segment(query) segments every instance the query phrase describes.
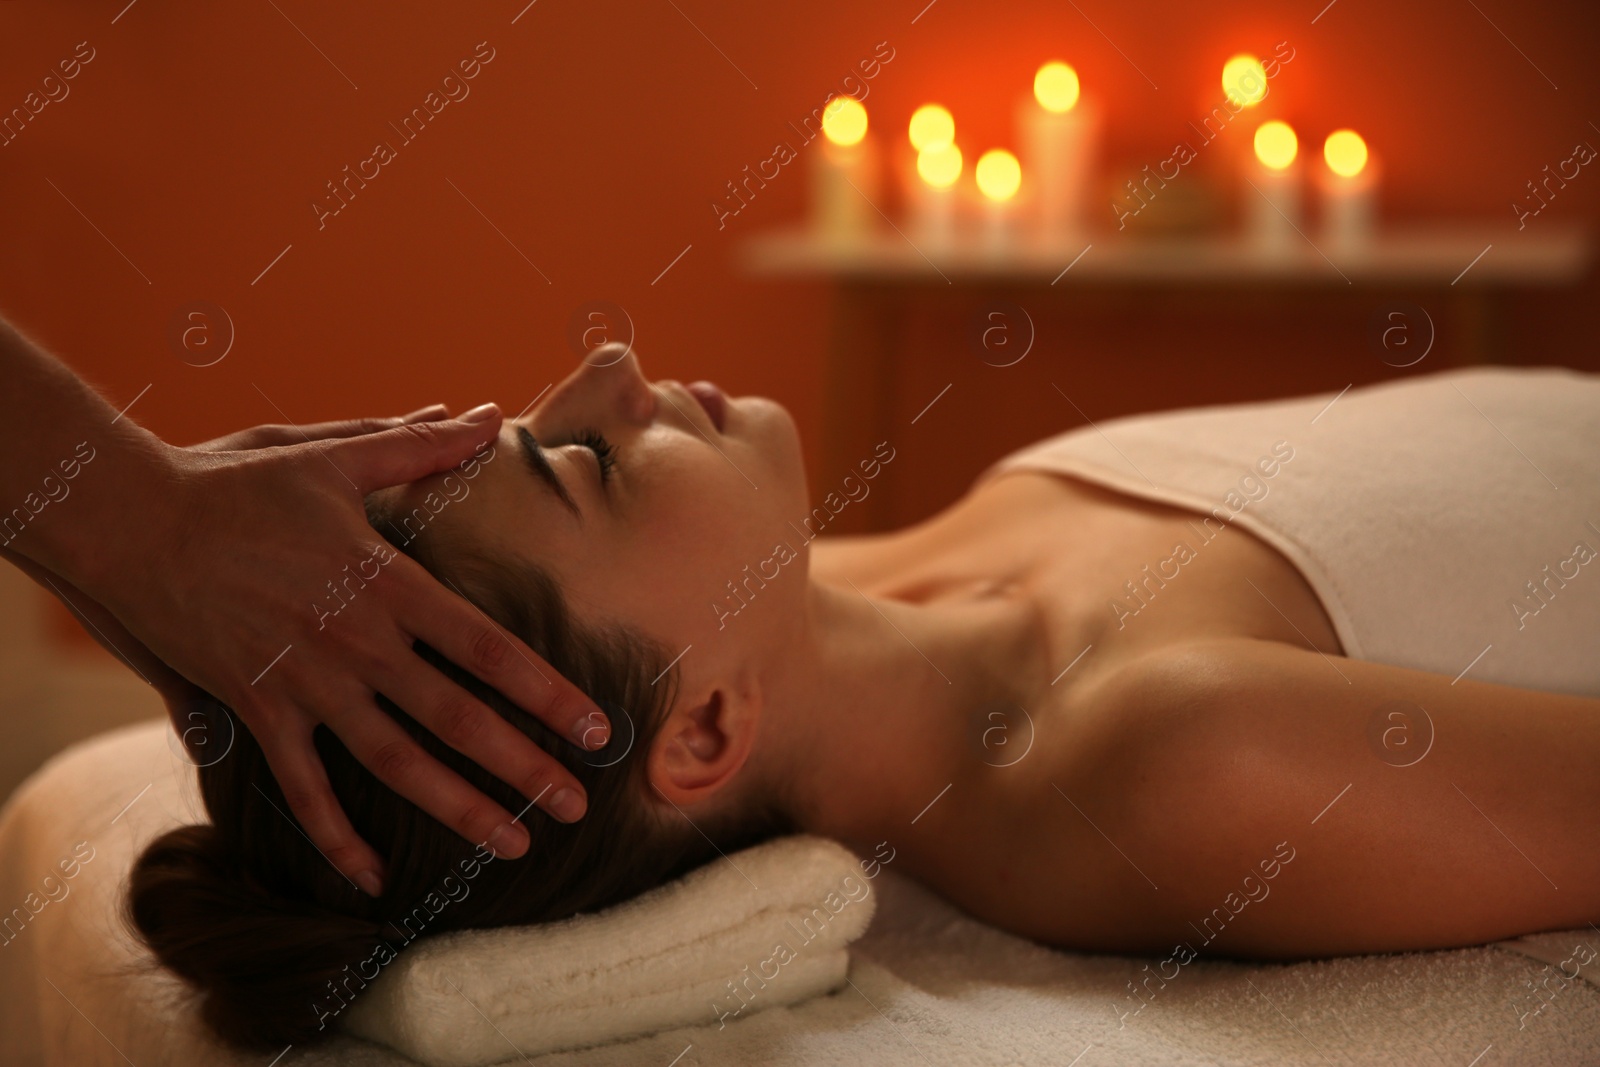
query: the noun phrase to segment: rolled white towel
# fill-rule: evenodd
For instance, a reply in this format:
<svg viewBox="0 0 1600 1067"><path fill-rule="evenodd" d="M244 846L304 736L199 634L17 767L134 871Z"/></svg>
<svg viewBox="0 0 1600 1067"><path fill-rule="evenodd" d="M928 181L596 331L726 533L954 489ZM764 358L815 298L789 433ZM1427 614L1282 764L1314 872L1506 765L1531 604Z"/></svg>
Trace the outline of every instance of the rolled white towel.
<svg viewBox="0 0 1600 1067"><path fill-rule="evenodd" d="M866 931L876 907L870 880L879 868L834 842L807 834L775 839L715 861L611 909L550 924L458 932L418 941L406 948L351 1003L341 1020L347 1032L388 1046L430 1067L475 1067L513 1057L598 1044L679 1026L726 1022L764 1007L796 1003L841 987L848 967L847 945Z"/></svg>

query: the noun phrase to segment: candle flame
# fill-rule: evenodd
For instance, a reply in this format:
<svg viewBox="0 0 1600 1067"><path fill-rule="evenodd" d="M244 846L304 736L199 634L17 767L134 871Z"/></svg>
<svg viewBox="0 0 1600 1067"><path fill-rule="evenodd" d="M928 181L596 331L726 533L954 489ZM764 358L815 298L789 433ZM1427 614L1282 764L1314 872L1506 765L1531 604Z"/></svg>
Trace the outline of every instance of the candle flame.
<svg viewBox="0 0 1600 1067"><path fill-rule="evenodd" d="M1354 130L1343 129L1334 132L1327 137L1324 148L1325 161L1331 170L1342 177L1352 178L1359 174L1367 164L1369 153L1366 143Z"/></svg>
<svg viewBox="0 0 1600 1067"><path fill-rule="evenodd" d="M828 140L838 145L847 146L855 145L863 139L867 131L868 121L866 109L860 102L849 96L833 96L824 107L822 121L823 131Z"/></svg>
<svg viewBox="0 0 1600 1067"><path fill-rule="evenodd" d="M955 130L952 114L945 108L936 104L925 104L915 111L909 123L909 138L911 143L919 152L948 146L953 143Z"/></svg>
<svg viewBox="0 0 1600 1067"><path fill-rule="evenodd" d="M980 158L975 168L975 178L980 191L992 201L1001 202L1011 199L1019 189L1021 177L1021 169L1017 158L1009 151L1002 149L991 149Z"/></svg>
<svg viewBox="0 0 1600 1067"><path fill-rule="evenodd" d="M957 145L951 143L935 147L925 148L918 154L916 166L919 175L923 181L936 188L948 188L959 178L963 164L962 152Z"/></svg>
<svg viewBox="0 0 1600 1067"><path fill-rule="evenodd" d="M1222 74L1222 86L1229 99L1243 107L1253 106L1265 98L1267 91L1267 76L1263 65L1257 57L1246 52L1232 57L1225 63Z"/></svg>
<svg viewBox="0 0 1600 1067"><path fill-rule="evenodd" d="M1078 101L1080 94L1080 81L1074 68L1064 62L1052 61L1040 67L1034 79L1034 95L1039 104L1052 113L1063 113L1072 109Z"/></svg>
<svg viewBox="0 0 1600 1067"><path fill-rule="evenodd" d="M1298 150L1298 141L1293 129L1285 122L1274 120L1265 123L1258 127L1254 136L1254 151L1261 163L1274 170L1286 169L1294 160Z"/></svg>

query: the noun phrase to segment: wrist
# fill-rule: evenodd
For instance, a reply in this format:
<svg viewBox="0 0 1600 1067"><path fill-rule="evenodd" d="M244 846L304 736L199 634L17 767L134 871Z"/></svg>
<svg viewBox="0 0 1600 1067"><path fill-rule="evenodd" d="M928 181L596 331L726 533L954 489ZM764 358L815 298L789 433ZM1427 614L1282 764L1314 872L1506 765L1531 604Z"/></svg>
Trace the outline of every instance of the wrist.
<svg viewBox="0 0 1600 1067"><path fill-rule="evenodd" d="M108 590L127 583L133 576L152 573L163 554L158 550L180 529L186 450L167 444L144 429L131 425L111 433L86 433L60 471L62 479L76 466L70 485L75 501L65 498L50 522L48 535L29 547L29 555L94 597L104 600Z"/></svg>

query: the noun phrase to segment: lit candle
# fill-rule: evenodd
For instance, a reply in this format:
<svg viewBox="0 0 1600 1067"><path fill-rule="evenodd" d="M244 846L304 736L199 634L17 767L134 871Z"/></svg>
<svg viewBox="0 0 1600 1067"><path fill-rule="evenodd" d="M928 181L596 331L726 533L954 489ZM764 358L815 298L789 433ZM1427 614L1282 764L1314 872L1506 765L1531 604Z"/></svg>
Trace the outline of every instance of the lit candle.
<svg viewBox="0 0 1600 1067"><path fill-rule="evenodd" d="M871 140L867 137L868 121L866 109L860 102L849 96L835 96L824 105L822 123L824 137L813 163L814 225L818 236L829 241L847 242L859 239L871 229L877 210L874 205L877 189L877 163Z"/></svg>
<svg viewBox="0 0 1600 1067"><path fill-rule="evenodd" d="M1330 134L1324 144L1325 169L1319 171L1319 183L1322 201L1322 229L1327 243L1344 251L1359 251L1370 241L1374 224L1376 185L1376 166L1363 139L1353 130L1343 129Z"/></svg>
<svg viewBox="0 0 1600 1067"><path fill-rule="evenodd" d="M918 108L911 118L908 129L908 137L914 149L920 152L929 148L937 148L953 143L955 130L952 114L939 104L927 104Z"/></svg>
<svg viewBox="0 0 1600 1067"><path fill-rule="evenodd" d="M1301 213L1297 138L1292 128L1282 121L1273 120L1262 124L1255 132L1253 144L1257 164L1251 168L1249 180L1253 187L1246 190L1249 231L1253 242L1264 251L1280 252L1289 249L1297 239Z"/></svg>
<svg viewBox="0 0 1600 1067"><path fill-rule="evenodd" d="M1078 75L1070 65L1054 60L1041 66L1034 77L1032 101L1024 100L1019 105L1017 118L1030 175L1030 195L1036 200L1041 237L1050 242L1070 239L1082 225L1082 209L1087 197L1098 130L1098 113L1091 101L1082 98Z"/></svg>
<svg viewBox="0 0 1600 1067"><path fill-rule="evenodd" d="M955 184L962 171L963 157L958 145L950 144L924 149L917 156L916 170L919 179L917 193L913 200L913 229L921 239L935 246L948 245L954 236L955 200Z"/></svg>
<svg viewBox="0 0 1600 1067"><path fill-rule="evenodd" d="M954 143L954 121L949 111L938 104L927 104L917 109L909 122L908 137L916 156L908 193L911 211L911 226L915 241L936 246L949 244L954 232L956 182L962 171L963 159L960 149Z"/></svg>
<svg viewBox="0 0 1600 1067"><path fill-rule="evenodd" d="M1246 53L1233 55L1224 65L1222 75L1222 87L1230 102L1241 109L1256 106L1266 97L1268 89L1265 67L1256 56Z"/></svg>
<svg viewBox="0 0 1600 1067"><path fill-rule="evenodd" d="M978 189L987 202L986 236L992 249L998 250L1008 246L1012 239L1013 215L1012 202L1021 184L1021 167L1016 157L1009 151L997 148L984 152L975 166L975 178Z"/></svg>

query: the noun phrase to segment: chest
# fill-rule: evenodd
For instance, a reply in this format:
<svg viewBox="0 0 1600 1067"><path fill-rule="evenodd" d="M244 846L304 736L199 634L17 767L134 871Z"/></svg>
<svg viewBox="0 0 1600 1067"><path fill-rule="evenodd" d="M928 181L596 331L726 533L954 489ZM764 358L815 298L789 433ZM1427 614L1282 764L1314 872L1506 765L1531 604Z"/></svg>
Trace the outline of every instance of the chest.
<svg viewBox="0 0 1600 1067"><path fill-rule="evenodd" d="M1124 717L1101 683L1137 658L1195 639L1232 635L1284 642L1334 655L1342 651L1331 621L1295 565L1235 522L1223 524L1198 512L1150 503L1067 477L1027 473L992 480L925 525L900 534L813 547L812 570L819 581L851 582L870 595L921 603L1002 595L1024 598L1039 617L1049 671L1040 673L1031 698L990 722L975 742L970 720L928 725L928 750L953 754L928 781L921 795L943 797L920 817L914 832L900 831L898 866L981 919L1028 934L1060 920L1096 883L1084 873L1085 857L1101 857L1122 877L1124 860L1093 827L1127 798L1160 785L1130 777L1112 797L1079 791L1106 737L1118 736ZM1097 914L1116 904L1094 897Z"/></svg>
<svg viewBox="0 0 1600 1067"><path fill-rule="evenodd" d="M1084 673L1102 671L1159 646L1205 637L1233 635L1280 641L1333 654L1342 652L1332 621L1299 570L1280 552L1239 525L1197 511L1144 501L1072 478L1051 474L1018 473L992 480L925 525L878 543L862 542L823 564L821 578L836 570L877 595L917 602L1002 594L1026 596L1038 609L1051 645L1051 659L1064 667L1085 649Z"/></svg>

